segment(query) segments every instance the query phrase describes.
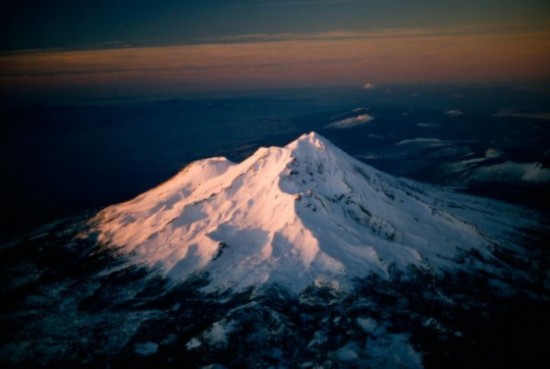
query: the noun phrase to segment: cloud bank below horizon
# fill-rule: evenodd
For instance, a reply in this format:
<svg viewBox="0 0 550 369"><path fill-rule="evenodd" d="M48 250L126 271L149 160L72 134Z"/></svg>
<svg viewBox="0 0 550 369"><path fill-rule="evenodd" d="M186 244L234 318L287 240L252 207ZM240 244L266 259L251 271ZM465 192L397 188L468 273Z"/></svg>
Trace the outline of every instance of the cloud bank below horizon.
<svg viewBox="0 0 550 369"><path fill-rule="evenodd" d="M325 128L340 129L346 129L355 127L366 124L374 119L374 117L368 114L361 114L354 117L349 117L329 124Z"/></svg>

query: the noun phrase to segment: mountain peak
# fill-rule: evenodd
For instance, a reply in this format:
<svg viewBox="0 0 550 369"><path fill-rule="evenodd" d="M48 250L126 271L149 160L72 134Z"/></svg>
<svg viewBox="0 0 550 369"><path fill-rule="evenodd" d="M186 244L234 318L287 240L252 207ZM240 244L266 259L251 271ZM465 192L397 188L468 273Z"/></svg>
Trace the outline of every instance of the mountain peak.
<svg viewBox="0 0 550 369"><path fill-rule="evenodd" d="M314 146L314 147L321 148L324 143L329 141L319 134L313 131L309 132L311 133L304 134L294 141L295 142L302 142L310 144Z"/></svg>
<svg viewBox="0 0 550 369"><path fill-rule="evenodd" d="M303 151L310 152L316 150L324 150L329 145L331 145L327 139L313 131L309 133L301 135L300 137L286 146L290 150L298 152Z"/></svg>
<svg viewBox="0 0 550 369"><path fill-rule="evenodd" d="M106 208L95 217L93 223L101 242L127 253L131 261L150 266L177 280L184 280L194 273L204 273L210 276L212 288L241 288L274 282L282 284L298 291L313 283L327 283L345 288L351 286L352 280L373 273L388 277L392 268L406 269L410 264L438 270L456 267L452 260L466 250L473 248L484 254L491 240L486 236L500 229L485 212L483 217L475 216L475 227L466 212L456 209L485 209L487 204L465 197L389 176L347 155L319 134L312 132L303 135L283 148L262 148L240 164L233 163L224 158L202 160L191 164L170 180L128 202Z"/></svg>

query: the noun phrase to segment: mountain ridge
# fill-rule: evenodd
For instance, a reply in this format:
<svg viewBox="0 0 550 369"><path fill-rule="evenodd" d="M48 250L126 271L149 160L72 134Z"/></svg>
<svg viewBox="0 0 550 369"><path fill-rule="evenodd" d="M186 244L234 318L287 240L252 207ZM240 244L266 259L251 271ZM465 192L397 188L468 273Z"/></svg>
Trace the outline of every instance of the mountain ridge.
<svg viewBox="0 0 550 369"><path fill-rule="evenodd" d="M171 179L130 201L103 209L91 222L101 243L116 248L133 262L148 266L177 281L182 281L196 273L206 273L210 279L209 289L239 289L271 283L280 283L298 292L311 284L325 284L346 289L352 286L353 280L373 273L387 278L393 268L405 270L412 265L437 272L461 269L457 260L473 250L489 262L484 267L490 270L501 264L493 255L494 247L515 248L513 237L519 227L530 223L502 214L518 214L517 208L487 200L456 194L405 179L392 177L349 156L317 133L311 132L282 147L261 148L241 163L233 163L223 157L204 159L191 163Z"/></svg>

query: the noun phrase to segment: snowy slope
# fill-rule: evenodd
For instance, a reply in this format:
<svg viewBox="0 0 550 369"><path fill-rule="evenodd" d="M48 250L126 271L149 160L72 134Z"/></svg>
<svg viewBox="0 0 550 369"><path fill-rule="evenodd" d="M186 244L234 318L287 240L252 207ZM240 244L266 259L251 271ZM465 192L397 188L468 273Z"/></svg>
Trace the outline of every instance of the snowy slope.
<svg viewBox="0 0 550 369"><path fill-rule="evenodd" d="M394 178L352 158L316 133L310 133L283 147L261 148L245 161L237 164L220 157L194 162L168 181L128 202L106 208L91 221L100 241L129 255L131 261L159 269L163 273L177 280L183 280L195 272L208 272L213 288L241 288L271 282L278 282L298 291L313 283L326 283L344 288L350 287L352 279L375 273L387 278L392 268L404 269L411 264L439 271L460 268L454 260L473 248L487 260L495 260L490 253L496 243L501 247L513 247L514 228L520 226L516 208L485 200L455 194L407 180Z"/></svg>

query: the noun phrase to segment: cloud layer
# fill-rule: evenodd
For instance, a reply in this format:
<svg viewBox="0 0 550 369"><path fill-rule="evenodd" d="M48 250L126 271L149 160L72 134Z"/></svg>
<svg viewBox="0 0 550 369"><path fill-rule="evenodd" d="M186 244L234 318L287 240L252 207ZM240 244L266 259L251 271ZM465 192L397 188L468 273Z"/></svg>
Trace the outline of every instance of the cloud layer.
<svg viewBox="0 0 550 369"><path fill-rule="evenodd" d="M492 116L499 117L508 117L523 118L534 119L539 120L550 121L550 112L517 112L513 110L502 110Z"/></svg>
<svg viewBox="0 0 550 369"><path fill-rule="evenodd" d="M339 129L346 129L356 127L367 123L375 119L374 117L368 114L362 114L357 116L348 118L334 122L326 126L326 128Z"/></svg>
<svg viewBox="0 0 550 369"><path fill-rule="evenodd" d="M418 137L418 138L402 140L396 143L397 146L408 145L416 145L430 147L435 147L442 146L451 145L455 142L451 141L445 141L438 138L432 138Z"/></svg>
<svg viewBox="0 0 550 369"><path fill-rule="evenodd" d="M509 161L502 163L493 165L485 166L478 168L472 173L471 178L475 181L493 181L513 183L527 182L537 184L550 183L550 169L543 167L541 163L536 162L530 163L520 163Z"/></svg>
<svg viewBox="0 0 550 369"><path fill-rule="evenodd" d="M452 31L418 29L382 30L367 32L339 32L304 34L251 35L245 40L228 39L223 42L193 45L64 51L41 51L0 55L0 93L12 93L34 91L100 91L146 93L222 89L245 89L307 86L352 85L363 86L359 81L371 80L370 84L420 82L530 80L549 79L550 71L547 67L550 60L550 33L540 32L528 32L511 35L507 33L480 32L466 28Z"/></svg>
<svg viewBox="0 0 550 369"><path fill-rule="evenodd" d="M460 110L456 109L452 109L454 110L449 110L444 113L450 117L458 117L464 115L464 112Z"/></svg>

